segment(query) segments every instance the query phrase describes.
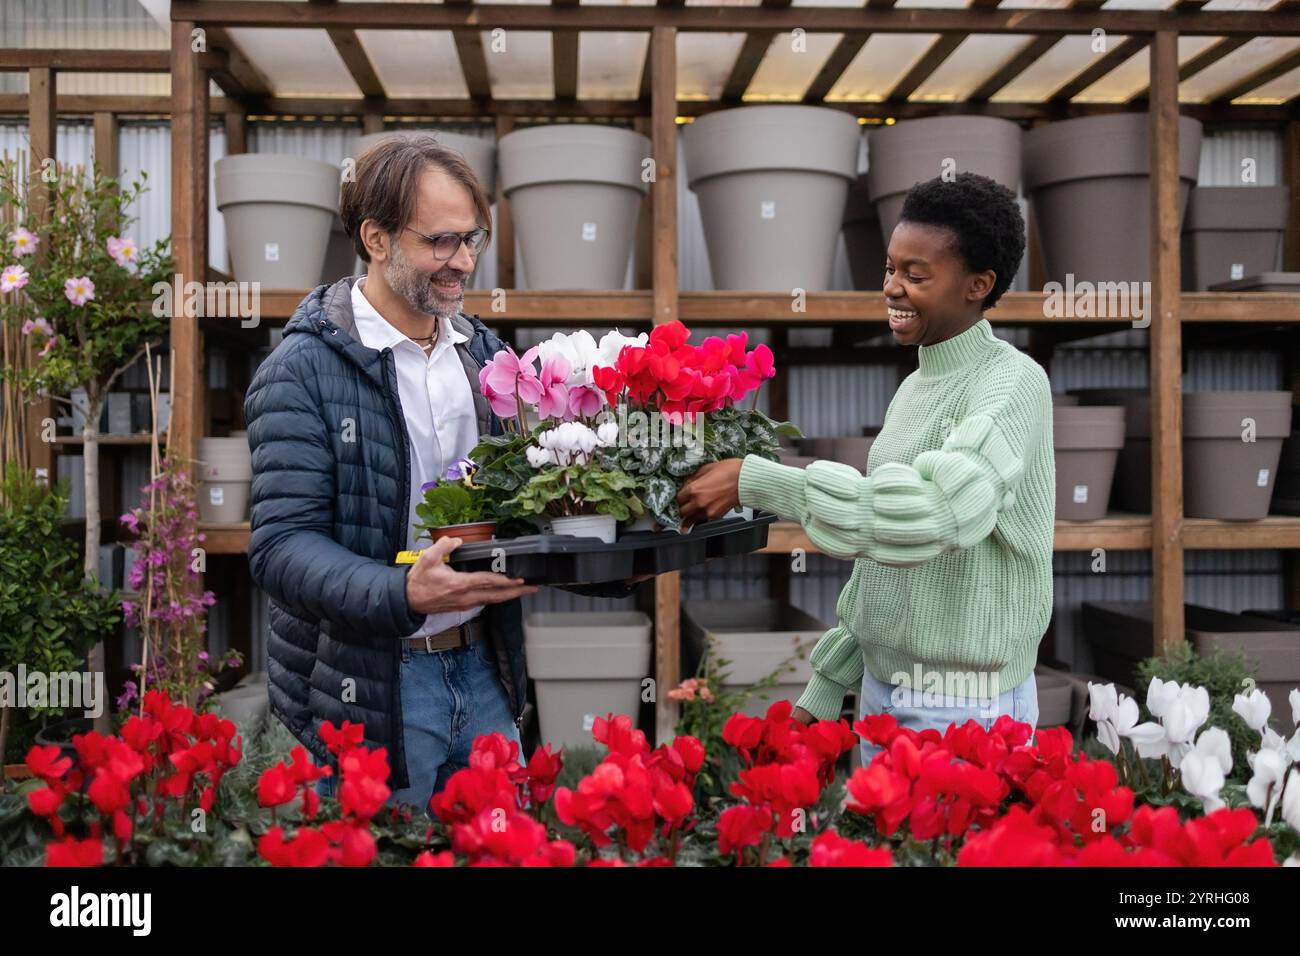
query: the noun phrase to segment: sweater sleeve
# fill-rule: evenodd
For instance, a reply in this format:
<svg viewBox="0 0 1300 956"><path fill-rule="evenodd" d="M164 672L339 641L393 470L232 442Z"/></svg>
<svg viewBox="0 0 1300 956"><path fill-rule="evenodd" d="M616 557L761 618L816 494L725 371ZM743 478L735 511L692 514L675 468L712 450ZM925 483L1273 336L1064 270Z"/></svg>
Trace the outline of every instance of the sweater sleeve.
<svg viewBox="0 0 1300 956"><path fill-rule="evenodd" d="M739 481L740 503L798 521L819 550L839 558L867 557L887 566L907 567L919 565L947 551L971 547L991 534L1001 512L1013 507L1029 447L1037 440L1050 404L1042 370L1021 366L1006 385L976 395L966 415L956 424L940 448L919 454L911 465L898 462L882 463L868 478L847 464L819 460L800 470L750 455L743 461Z"/></svg>
<svg viewBox="0 0 1300 956"><path fill-rule="evenodd" d="M840 624L826 632L815 646L809 660L813 675L796 704L820 720L833 720L839 717L845 695L849 689L857 687L863 677L864 665L862 651L857 639L849 629Z"/></svg>

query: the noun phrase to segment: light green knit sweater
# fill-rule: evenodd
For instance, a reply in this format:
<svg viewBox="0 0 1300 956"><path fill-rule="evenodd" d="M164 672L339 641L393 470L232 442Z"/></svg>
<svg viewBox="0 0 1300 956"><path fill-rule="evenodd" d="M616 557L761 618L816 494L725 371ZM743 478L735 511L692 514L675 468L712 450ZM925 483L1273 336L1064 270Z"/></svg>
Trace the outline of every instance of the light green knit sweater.
<svg viewBox="0 0 1300 956"><path fill-rule="evenodd" d="M919 369L904 380L889 406L881 432L871 448L866 473L838 462L818 461L801 470L748 455L739 478L740 503L799 521L820 551L841 558L856 558L854 570L837 603L838 623L821 638L810 657L814 675L797 704L821 720L838 717L846 690L859 686L865 665L877 679L922 690L934 680L967 680L974 673L1002 693L1029 677L1052 610L1055 489L1050 388L1046 374L1033 360L994 336L987 319L945 342L919 347ZM916 684L918 670L927 685Z"/></svg>

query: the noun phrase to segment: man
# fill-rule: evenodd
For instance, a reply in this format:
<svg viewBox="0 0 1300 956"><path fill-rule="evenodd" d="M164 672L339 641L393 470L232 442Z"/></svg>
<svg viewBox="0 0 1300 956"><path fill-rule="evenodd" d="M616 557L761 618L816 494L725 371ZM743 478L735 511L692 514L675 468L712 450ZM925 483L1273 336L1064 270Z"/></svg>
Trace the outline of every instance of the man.
<svg viewBox="0 0 1300 956"><path fill-rule="evenodd" d="M253 580L271 596L269 673L271 709L320 761L333 760L318 732L322 721L363 723L367 746L388 748L394 800L425 808L455 770L465 767L474 737L496 731L518 742L527 684L519 598L537 589L501 574L456 572L441 560L462 542L455 538L439 540L412 566L395 566L396 552L417 546L413 526L422 483L440 477L485 434L501 434L501 424L478 389L479 370L503 345L476 317L461 313L464 286L489 238L490 209L485 192L463 157L427 136L387 138L357 158L353 180L342 186L340 215L368 274L319 287L303 301L287 325L283 342L257 371L245 401L253 470L249 558ZM616 585L583 592L622 597L631 591Z"/></svg>

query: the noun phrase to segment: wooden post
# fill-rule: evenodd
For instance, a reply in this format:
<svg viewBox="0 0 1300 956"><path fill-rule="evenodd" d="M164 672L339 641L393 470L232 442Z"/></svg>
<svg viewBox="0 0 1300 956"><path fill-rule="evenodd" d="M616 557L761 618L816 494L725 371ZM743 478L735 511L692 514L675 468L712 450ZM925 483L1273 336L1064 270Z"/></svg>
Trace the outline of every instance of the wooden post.
<svg viewBox="0 0 1300 956"><path fill-rule="evenodd" d="M117 179L119 175L119 133L115 114L107 111L97 111L94 115L94 158L102 175Z"/></svg>
<svg viewBox="0 0 1300 956"><path fill-rule="evenodd" d="M53 163L57 158L56 74L51 68L33 68L28 71L29 81L29 123L30 163L33 173L40 173L47 160ZM26 410L28 460L38 479L46 478L52 485L56 480L53 444L43 439L46 435L45 422L55 417L52 398L43 398L29 404ZM36 189L29 198L29 205L39 225L48 222L51 205L50 190ZM38 256L49 251L38 249ZM87 494L94 493L94 489L87 489Z"/></svg>
<svg viewBox="0 0 1300 956"><path fill-rule="evenodd" d="M1180 247L1178 135L1178 73L1177 34L1171 31L1156 32L1150 58L1151 271L1153 300L1149 303L1152 418L1152 473L1153 477L1152 556L1153 627L1157 650L1184 640L1183 473L1181 431L1181 404Z"/></svg>
<svg viewBox="0 0 1300 956"><path fill-rule="evenodd" d="M496 246L498 268L497 287L503 289L514 289L516 284L515 267L515 241L510 208L501 179L498 175L496 190L496 221L493 240ZM495 120L497 141L514 129L514 118L506 115L498 115Z"/></svg>
<svg viewBox="0 0 1300 956"><path fill-rule="evenodd" d="M171 168L172 249L179 283L207 281L207 183L208 153L207 134L208 104L207 73L191 49L192 21L177 21L172 23L171 70L172 93ZM202 337L197 316L186 315L183 296L178 297L170 323L173 368L170 423L168 430L168 453L190 461L197 456L198 439L204 434Z"/></svg>
<svg viewBox="0 0 1300 956"><path fill-rule="evenodd" d="M384 119L382 108L377 107L373 109L367 108L363 116L363 135L368 135L384 131Z"/></svg>
<svg viewBox="0 0 1300 956"><path fill-rule="evenodd" d="M651 185L651 204L653 215L653 324L670 323L678 318L676 120L676 28L656 26L652 32L650 55L651 59L652 138L655 177ZM655 578L655 617L656 743L663 744L673 739L679 708L667 693L680 682L680 571Z"/></svg>
<svg viewBox="0 0 1300 956"><path fill-rule="evenodd" d="M653 194L648 190L640 205L636 231L634 255L634 289L651 289L654 285L654 255ZM653 130L650 117L640 116L633 119L633 129L653 140Z"/></svg>
<svg viewBox="0 0 1300 956"><path fill-rule="evenodd" d="M231 109L224 114L224 125L226 137L225 155L235 155L247 152L247 115L241 109Z"/></svg>
<svg viewBox="0 0 1300 956"><path fill-rule="evenodd" d="M1292 121L1286 124L1284 132L1283 154L1284 182L1290 187L1289 204L1285 235L1283 268L1288 271L1300 271L1300 121Z"/></svg>
<svg viewBox="0 0 1300 956"><path fill-rule="evenodd" d="M678 316L677 210L676 48L676 27L655 27L652 32L651 49L652 130L655 177L652 187L653 227L654 324L665 324L676 320Z"/></svg>

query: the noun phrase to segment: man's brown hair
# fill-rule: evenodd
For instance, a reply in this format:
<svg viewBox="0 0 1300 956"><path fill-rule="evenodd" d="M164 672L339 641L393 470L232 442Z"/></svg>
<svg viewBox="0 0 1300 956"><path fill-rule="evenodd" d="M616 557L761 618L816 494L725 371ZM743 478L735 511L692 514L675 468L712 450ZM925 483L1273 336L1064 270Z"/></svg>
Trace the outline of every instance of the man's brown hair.
<svg viewBox="0 0 1300 956"><path fill-rule="evenodd" d="M360 228L365 220L370 219L394 237L414 216L418 193L418 177L428 168L439 169L469 190L476 208L480 227L490 230L492 222L488 197L472 168L460 153L440 143L431 134L397 134L386 137L367 149L356 159L352 180L341 183L340 214L346 232L363 262L370 262L370 256L363 243Z"/></svg>

